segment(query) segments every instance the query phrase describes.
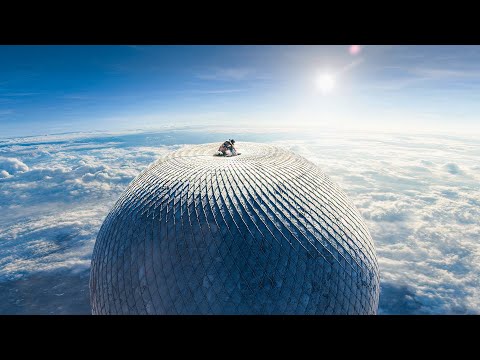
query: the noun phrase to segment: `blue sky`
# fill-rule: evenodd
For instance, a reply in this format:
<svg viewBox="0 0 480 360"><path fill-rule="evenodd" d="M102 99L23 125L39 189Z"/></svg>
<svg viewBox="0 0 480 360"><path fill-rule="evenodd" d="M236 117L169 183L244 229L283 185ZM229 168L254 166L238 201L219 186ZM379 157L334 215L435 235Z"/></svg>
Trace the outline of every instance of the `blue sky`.
<svg viewBox="0 0 480 360"><path fill-rule="evenodd" d="M480 129L477 117L480 112L480 46L362 46L359 54L351 55L347 45L337 46L98 46L0 46L0 117L1 137L43 134L68 131L113 130L136 128L153 128L180 122L199 125L213 123L240 123L253 126L289 125L311 127L329 125L351 128L440 131L469 133ZM316 87L316 77L326 73L335 77L335 88L326 95Z"/></svg>

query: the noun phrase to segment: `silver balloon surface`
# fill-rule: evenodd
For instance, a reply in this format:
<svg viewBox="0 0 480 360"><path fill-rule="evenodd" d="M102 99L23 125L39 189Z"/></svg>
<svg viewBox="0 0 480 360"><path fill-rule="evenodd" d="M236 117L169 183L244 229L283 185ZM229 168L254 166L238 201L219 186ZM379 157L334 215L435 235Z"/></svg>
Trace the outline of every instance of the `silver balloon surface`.
<svg viewBox="0 0 480 360"><path fill-rule="evenodd" d="M270 145L251 143L238 143L239 156L227 158L213 156L220 144L187 146L153 163L129 185L106 218L99 232L93 253L90 283L92 312L96 314L373 314L377 312L379 296L379 272L373 241L361 216L344 192L325 175L315 164L292 152Z"/></svg>

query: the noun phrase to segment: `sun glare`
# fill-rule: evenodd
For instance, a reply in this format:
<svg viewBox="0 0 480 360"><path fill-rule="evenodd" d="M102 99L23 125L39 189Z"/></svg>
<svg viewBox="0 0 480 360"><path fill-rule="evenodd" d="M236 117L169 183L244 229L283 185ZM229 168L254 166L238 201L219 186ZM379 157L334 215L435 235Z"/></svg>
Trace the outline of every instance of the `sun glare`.
<svg viewBox="0 0 480 360"><path fill-rule="evenodd" d="M335 86L335 79L333 75L329 74L321 74L317 76L316 83L318 89L324 94L330 93L334 88Z"/></svg>

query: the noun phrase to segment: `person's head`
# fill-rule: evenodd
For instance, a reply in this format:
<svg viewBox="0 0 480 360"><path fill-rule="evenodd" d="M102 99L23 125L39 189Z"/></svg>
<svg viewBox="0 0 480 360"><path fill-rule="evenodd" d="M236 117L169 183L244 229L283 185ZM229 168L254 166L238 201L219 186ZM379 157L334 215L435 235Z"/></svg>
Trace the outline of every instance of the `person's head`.
<svg viewBox="0 0 480 360"><path fill-rule="evenodd" d="M235 140L233 139L231 139L229 140L232 145L235 144Z"/></svg>

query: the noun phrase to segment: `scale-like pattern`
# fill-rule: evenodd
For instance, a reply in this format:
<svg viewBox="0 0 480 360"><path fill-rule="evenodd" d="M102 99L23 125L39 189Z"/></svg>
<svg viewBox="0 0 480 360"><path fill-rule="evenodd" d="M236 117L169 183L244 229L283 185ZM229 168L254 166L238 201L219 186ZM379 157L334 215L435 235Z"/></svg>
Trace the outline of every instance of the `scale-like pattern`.
<svg viewBox="0 0 480 360"><path fill-rule="evenodd" d="M229 158L213 156L219 144L209 144L186 147L154 162L129 185L107 217L99 232L93 253L90 284L93 314L375 314L378 306L379 292L379 274L373 241L360 215L346 195L316 166L302 157L280 148L263 144L243 143L237 146L242 155Z"/></svg>

